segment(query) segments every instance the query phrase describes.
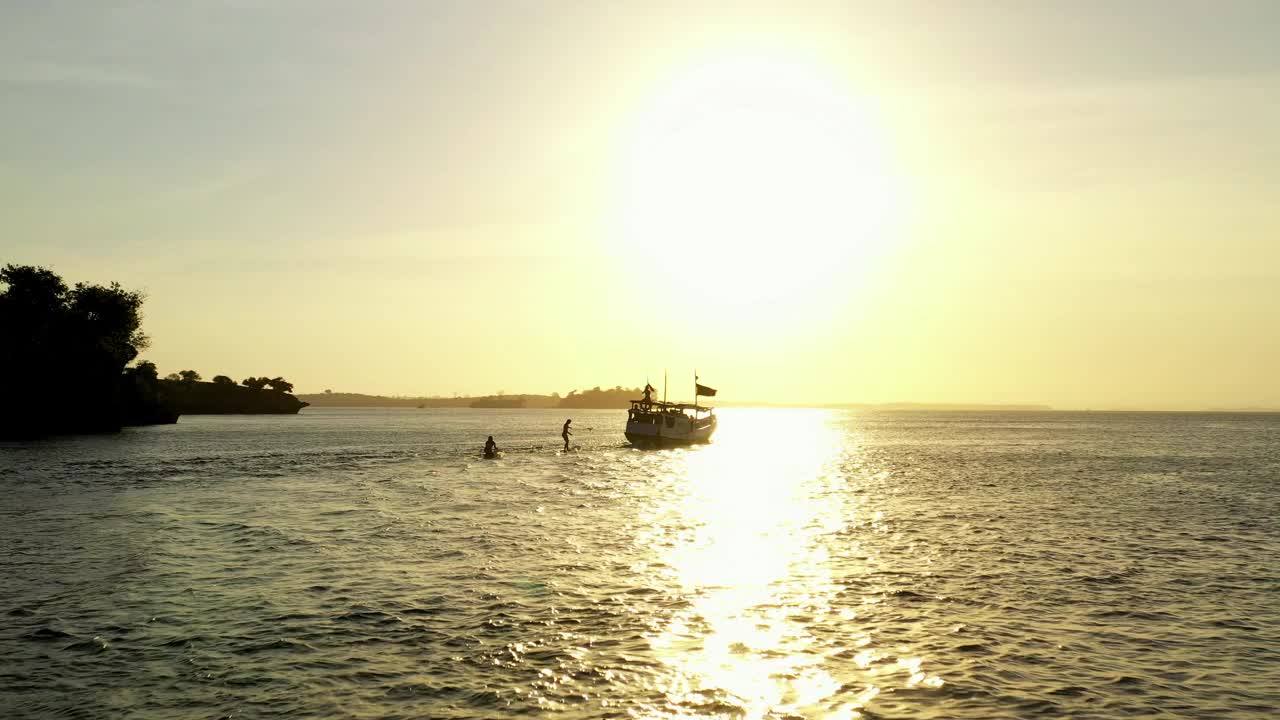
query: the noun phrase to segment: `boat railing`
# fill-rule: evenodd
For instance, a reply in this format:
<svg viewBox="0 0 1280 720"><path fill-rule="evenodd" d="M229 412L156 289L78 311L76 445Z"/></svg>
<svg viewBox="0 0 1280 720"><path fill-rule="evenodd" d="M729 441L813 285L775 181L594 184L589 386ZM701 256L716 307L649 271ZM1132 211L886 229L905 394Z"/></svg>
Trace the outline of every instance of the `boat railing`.
<svg viewBox="0 0 1280 720"><path fill-rule="evenodd" d="M710 417L714 412L714 408L706 406L684 403L674 403L658 401L648 402L641 400L631 400L631 414L650 414L655 415L676 414L689 415L696 418Z"/></svg>

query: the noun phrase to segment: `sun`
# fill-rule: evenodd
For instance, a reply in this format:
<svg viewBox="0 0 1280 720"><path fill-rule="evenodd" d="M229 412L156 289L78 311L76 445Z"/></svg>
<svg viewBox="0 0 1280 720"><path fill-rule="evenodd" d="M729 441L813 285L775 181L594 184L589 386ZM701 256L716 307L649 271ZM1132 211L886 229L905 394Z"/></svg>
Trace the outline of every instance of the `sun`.
<svg viewBox="0 0 1280 720"><path fill-rule="evenodd" d="M845 81L830 69L793 53L729 53L688 69L651 100L631 136L621 182L619 244L628 259L643 262L646 282L658 282L672 296L699 303L703 308L796 311L808 304L825 303L846 284L860 279L890 240L900 211L901 194L880 133Z"/></svg>

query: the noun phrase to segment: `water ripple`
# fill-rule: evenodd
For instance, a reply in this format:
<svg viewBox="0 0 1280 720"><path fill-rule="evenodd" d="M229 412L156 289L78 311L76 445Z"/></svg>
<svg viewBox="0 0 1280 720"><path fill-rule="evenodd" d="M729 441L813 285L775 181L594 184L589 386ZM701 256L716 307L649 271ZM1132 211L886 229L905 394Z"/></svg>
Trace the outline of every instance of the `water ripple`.
<svg viewBox="0 0 1280 720"><path fill-rule="evenodd" d="M1280 702L1280 566L1280 449L1275 416L725 412L718 442L704 448L643 453L623 446L609 412L586 418L580 451L561 455L546 437L563 419L542 412L308 411L296 418L208 418L124 434L0 446L0 533L6 552L0 562L0 703L9 717L232 716L667 718L793 718L1270 717ZM506 440L503 460L482 462L470 443L490 433Z"/></svg>

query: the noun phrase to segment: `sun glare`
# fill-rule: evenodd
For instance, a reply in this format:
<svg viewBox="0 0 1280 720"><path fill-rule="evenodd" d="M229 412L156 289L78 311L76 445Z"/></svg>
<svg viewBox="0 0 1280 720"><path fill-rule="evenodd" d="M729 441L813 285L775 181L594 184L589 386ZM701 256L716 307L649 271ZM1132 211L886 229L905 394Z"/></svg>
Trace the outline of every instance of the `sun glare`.
<svg viewBox="0 0 1280 720"><path fill-rule="evenodd" d="M724 56L688 70L655 98L637 126L624 170L621 229L626 257L646 263L646 281L661 279L676 297L720 309L795 311L808 303L828 299L831 291L861 279L890 240L902 198L879 132L847 84L831 70L802 58L765 53Z"/></svg>
<svg viewBox="0 0 1280 720"><path fill-rule="evenodd" d="M826 666L825 650L795 616L825 617L834 612L830 604L838 589L818 537L838 530L844 521L843 478L829 471L842 449L828 413L809 410L745 410L736 412L715 443L698 451L671 455L673 475L680 478L666 505L655 512L655 534L673 526L686 529L675 543L653 543L662 549L661 564L691 597L691 605L649 639L661 658L673 671L671 694L681 699L706 698L723 692L741 706L745 719L784 716L831 716L826 708L842 687Z"/></svg>

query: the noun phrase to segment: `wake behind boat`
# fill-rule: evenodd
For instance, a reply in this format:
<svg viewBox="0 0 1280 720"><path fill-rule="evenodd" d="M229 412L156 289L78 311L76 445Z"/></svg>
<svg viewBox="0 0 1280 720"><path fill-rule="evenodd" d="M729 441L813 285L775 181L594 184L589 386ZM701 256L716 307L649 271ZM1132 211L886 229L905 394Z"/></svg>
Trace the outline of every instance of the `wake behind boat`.
<svg viewBox="0 0 1280 720"><path fill-rule="evenodd" d="M631 401L625 433L626 439L634 445L646 447L670 447L709 442L718 424L713 408L699 405L697 401L698 396L715 396L715 389L697 384L695 375L695 402L691 404L652 400L653 388L646 383L643 399Z"/></svg>

